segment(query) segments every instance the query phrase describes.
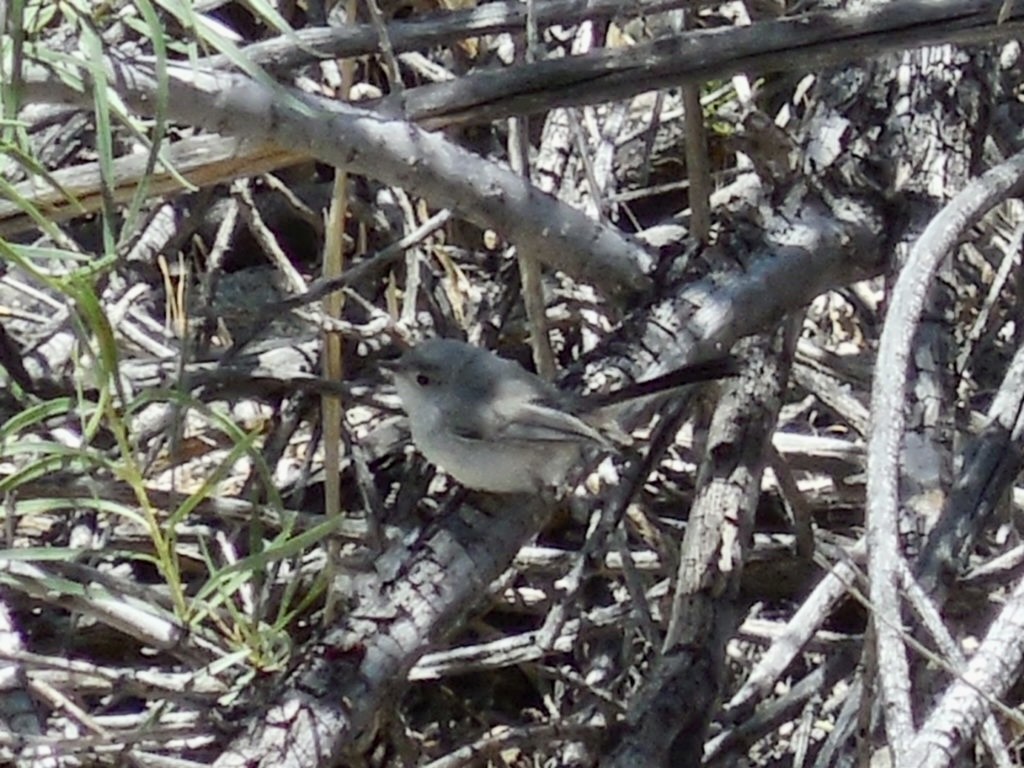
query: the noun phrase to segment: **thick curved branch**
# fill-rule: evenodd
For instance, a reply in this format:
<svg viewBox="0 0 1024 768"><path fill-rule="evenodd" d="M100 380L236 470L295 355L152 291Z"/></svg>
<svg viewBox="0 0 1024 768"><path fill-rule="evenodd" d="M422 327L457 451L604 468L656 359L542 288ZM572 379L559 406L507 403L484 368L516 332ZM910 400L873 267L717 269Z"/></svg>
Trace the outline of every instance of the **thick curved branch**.
<svg viewBox="0 0 1024 768"><path fill-rule="evenodd" d="M401 187L440 206L453 208L478 225L496 230L546 264L614 295L627 295L646 289L650 282L644 274L651 256L616 230L587 218L583 213L543 193L509 169L485 160L439 136L397 119L349 105L318 99L269 82L257 82L243 75L171 65L168 70L167 118L309 154L330 164ZM109 80L126 104L149 116L157 110L157 76L152 66L141 62L108 58ZM35 66L26 70L24 101L57 101L85 106L91 103L89 95L73 89L54 73Z"/></svg>
<svg viewBox="0 0 1024 768"><path fill-rule="evenodd" d="M905 765L910 756L906 751L914 732L909 691L909 667L901 630L897 559L901 557L897 524L899 455L904 426L904 401L907 389L906 374L914 333L918 325L931 278L941 261L954 249L964 232L1024 181L1024 154L1019 154L972 182L935 216L914 247L894 289L879 347L872 396L872 427L868 454L867 525L870 598L876 612L876 643L888 740L896 754L896 765Z"/></svg>

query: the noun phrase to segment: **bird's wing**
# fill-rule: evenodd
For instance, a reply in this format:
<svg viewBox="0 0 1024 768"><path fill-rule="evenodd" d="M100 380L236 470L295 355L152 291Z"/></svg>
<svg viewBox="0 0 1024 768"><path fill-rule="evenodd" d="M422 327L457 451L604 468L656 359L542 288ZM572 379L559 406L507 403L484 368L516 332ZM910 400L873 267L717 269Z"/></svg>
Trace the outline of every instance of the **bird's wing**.
<svg viewBox="0 0 1024 768"><path fill-rule="evenodd" d="M511 440L569 442L590 442L604 446L608 445L607 440L596 430L588 424L570 413L540 401L517 402L499 421L498 437Z"/></svg>
<svg viewBox="0 0 1024 768"><path fill-rule="evenodd" d="M447 423L450 430L464 439L490 441L593 443L608 447L608 441L595 429L571 413L566 407L558 390L524 370L516 364L499 358L480 358L473 361L491 367L487 372L465 371L468 386L462 388L459 404L447 410Z"/></svg>
<svg viewBox="0 0 1024 768"><path fill-rule="evenodd" d="M608 441L595 429L577 417L543 401L515 399L510 401L502 401L498 405L490 404L486 407L464 408L449 413L447 422L449 430L463 439L484 441L585 442L608 446Z"/></svg>

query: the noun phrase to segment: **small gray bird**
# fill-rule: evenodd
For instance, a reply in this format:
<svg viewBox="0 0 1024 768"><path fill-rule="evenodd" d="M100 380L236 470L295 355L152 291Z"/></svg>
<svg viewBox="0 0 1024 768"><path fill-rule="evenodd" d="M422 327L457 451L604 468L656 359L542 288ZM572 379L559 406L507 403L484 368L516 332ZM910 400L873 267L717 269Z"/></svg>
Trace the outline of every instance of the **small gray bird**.
<svg viewBox="0 0 1024 768"><path fill-rule="evenodd" d="M584 446L612 449L611 443L587 421L585 411L690 383L736 374L736 359L724 358L679 369L653 380L629 386L592 402L560 391L515 363L463 342L446 339L425 340L388 367L392 370L396 388L410 422L413 441L424 456L468 488L495 493L535 493L561 484L573 467L579 464Z"/></svg>

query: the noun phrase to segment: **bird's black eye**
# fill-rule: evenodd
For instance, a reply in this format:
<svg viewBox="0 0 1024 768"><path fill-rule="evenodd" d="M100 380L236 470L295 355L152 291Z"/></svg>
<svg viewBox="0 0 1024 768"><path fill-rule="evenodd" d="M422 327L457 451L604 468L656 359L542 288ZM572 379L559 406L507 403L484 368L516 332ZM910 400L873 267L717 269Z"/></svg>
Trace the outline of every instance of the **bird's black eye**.
<svg viewBox="0 0 1024 768"><path fill-rule="evenodd" d="M430 384L430 377L425 374L421 373L416 376L416 380L417 384L424 387Z"/></svg>

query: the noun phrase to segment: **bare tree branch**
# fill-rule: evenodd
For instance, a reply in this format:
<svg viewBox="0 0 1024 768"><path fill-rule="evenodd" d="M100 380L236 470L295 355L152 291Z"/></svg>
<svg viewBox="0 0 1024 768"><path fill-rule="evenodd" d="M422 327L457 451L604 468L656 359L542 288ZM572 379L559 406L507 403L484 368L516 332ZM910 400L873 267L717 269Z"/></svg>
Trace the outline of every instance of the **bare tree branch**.
<svg viewBox="0 0 1024 768"><path fill-rule="evenodd" d="M542 262L599 287L613 295L629 295L650 285L643 272L652 264L648 253L614 229L588 219L584 214L544 194L509 169L490 163L438 135L368 110L319 99L267 83L257 83L246 77L225 72L196 70L176 64L168 66L168 117L176 120L309 153L325 161L415 192L440 206L456 208L472 221L500 232ZM158 83L155 71L145 63L109 59L110 81L131 105L146 115L155 109ZM26 77L25 100L53 100L84 105L92 98L71 88L54 74L33 66Z"/></svg>

